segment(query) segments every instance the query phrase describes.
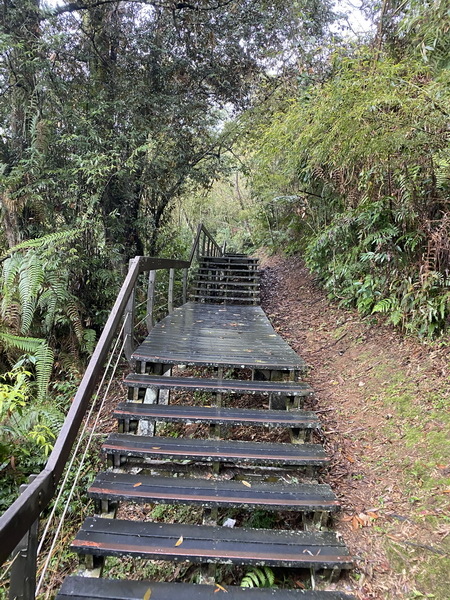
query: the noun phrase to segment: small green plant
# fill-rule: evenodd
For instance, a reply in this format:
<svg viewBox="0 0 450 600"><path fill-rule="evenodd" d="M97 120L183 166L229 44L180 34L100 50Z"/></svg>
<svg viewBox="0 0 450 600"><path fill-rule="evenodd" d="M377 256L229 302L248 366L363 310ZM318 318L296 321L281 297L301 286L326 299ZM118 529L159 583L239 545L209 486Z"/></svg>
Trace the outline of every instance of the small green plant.
<svg viewBox="0 0 450 600"><path fill-rule="evenodd" d="M246 588L270 588L274 587L275 581L275 575L271 568L264 566L260 568L256 567L246 573L242 580L240 586Z"/></svg>

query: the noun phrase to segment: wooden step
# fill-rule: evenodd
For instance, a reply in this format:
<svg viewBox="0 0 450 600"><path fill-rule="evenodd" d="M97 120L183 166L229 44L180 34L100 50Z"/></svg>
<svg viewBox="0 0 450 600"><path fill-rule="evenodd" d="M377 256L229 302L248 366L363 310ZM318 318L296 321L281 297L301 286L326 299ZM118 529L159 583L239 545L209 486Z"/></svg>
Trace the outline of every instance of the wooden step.
<svg viewBox="0 0 450 600"><path fill-rule="evenodd" d="M240 259L231 260L223 259L215 259L208 261L202 261L199 265L199 267L204 268L211 266L214 268L219 268L223 266L226 266L231 268L236 267L243 270L246 266L250 270L256 270L258 267L258 261L256 260L252 261Z"/></svg>
<svg viewBox="0 0 450 600"><path fill-rule="evenodd" d="M239 296L243 295L248 296L248 295L257 296L260 294L259 286L253 289L243 287L238 289L230 287L225 283L207 282L203 282L199 285L195 285L191 288L191 292L202 292L202 293L206 292L224 295L234 295Z"/></svg>
<svg viewBox="0 0 450 600"><path fill-rule="evenodd" d="M347 549L334 533L326 532L300 532L223 527L174 523L158 523L122 520L97 517L87 517L71 546L72 550L80 554L99 556L129 556L155 560L172 560L178 562L207 563L207 562L246 565L261 565L300 568L327 569L331 568L346 569L353 565Z"/></svg>
<svg viewBox="0 0 450 600"><path fill-rule="evenodd" d="M146 459L165 459L212 463L225 463L234 462L257 465L275 465L304 467L313 466L325 466L329 460L322 446L315 444L303 444L267 443L227 440L180 438L170 438L155 436L141 436L130 434L110 434L102 447L103 452L110 456L115 456L114 465L118 467L125 461L125 457L132 457Z"/></svg>
<svg viewBox="0 0 450 600"><path fill-rule="evenodd" d="M200 280L194 281L194 286L197 285L215 287L219 289L227 288L234 289L238 291L242 290L247 291L246 287L247 288L255 288L249 291L257 291L260 286L260 282L253 282L252 280L235 282L226 280L217 280L206 278Z"/></svg>
<svg viewBox="0 0 450 600"><path fill-rule="evenodd" d="M205 391L213 393L232 394L254 394L283 396L292 397L297 396L304 397L313 395L313 390L308 384L301 382L254 381L247 380L181 377L166 377L154 375L138 374L134 373L127 376L123 383L129 387L138 388L156 387L160 389L195 391Z"/></svg>
<svg viewBox="0 0 450 600"><path fill-rule="evenodd" d="M355 600L354 598L341 592L333 591L314 591L253 588L244 588L233 586L217 586L183 583L165 583L149 581L100 579L92 577L71 576L65 579L56 600L141 600L146 597L152 600L214 600L216 596L215 591L223 592L224 587L227 593L226 600Z"/></svg>
<svg viewBox="0 0 450 600"><path fill-rule="evenodd" d="M121 420L127 419L134 420L149 420L168 422L203 423L209 423L219 425L253 425L271 427L283 427L303 429L314 429L320 426L318 418L313 412L297 410L288 411L284 410L267 410L178 405L148 404L133 402L125 402L119 404L115 410L113 416Z"/></svg>
<svg viewBox="0 0 450 600"><path fill-rule="evenodd" d="M241 481L219 480L173 477L134 475L123 473L103 472L98 475L88 491L89 496L99 501L108 500L113 502L130 501L142 503L189 504L210 508L220 507L311 512L336 512L339 508L339 502L329 486L324 484L282 484L252 483L250 488Z"/></svg>
<svg viewBox="0 0 450 600"><path fill-rule="evenodd" d="M215 267L211 265L211 266L200 267L197 269L197 273L202 274L210 274L215 272L219 275L223 275L225 276L230 275L234 278L235 277L244 276L248 278L255 278L259 279L261 275L261 271L257 270L240 269L230 268L226 266L219 267Z"/></svg>
<svg viewBox="0 0 450 600"><path fill-rule="evenodd" d="M206 300L213 303L216 302L235 302L243 304L244 303L254 303L259 299L256 297L235 297L218 295L204 294L192 294L191 297L195 299L199 299Z"/></svg>
<svg viewBox="0 0 450 600"><path fill-rule="evenodd" d="M200 258L200 262L215 263L221 264L222 263L230 262L232 263L241 262L245 264L256 264L259 262L259 258L250 257L243 255L225 255L220 257L210 256L203 256Z"/></svg>

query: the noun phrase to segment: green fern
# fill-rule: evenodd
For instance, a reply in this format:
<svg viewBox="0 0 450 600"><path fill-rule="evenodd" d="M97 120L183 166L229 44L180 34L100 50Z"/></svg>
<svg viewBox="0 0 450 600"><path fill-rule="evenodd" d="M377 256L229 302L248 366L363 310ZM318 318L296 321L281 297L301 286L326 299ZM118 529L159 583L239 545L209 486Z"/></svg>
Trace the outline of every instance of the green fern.
<svg viewBox="0 0 450 600"><path fill-rule="evenodd" d="M5 253L0 255L0 260L3 260L12 254L17 252L20 250L26 250L34 248L42 248L70 241L72 240L81 233L80 229L65 230L67 231L56 232L37 238L26 240L12 247Z"/></svg>
<svg viewBox="0 0 450 600"><path fill-rule="evenodd" d="M274 587L275 581L275 577L274 573L270 567L264 566L260 568L256 567L250 571L246 573L241 582L240 586L246 588L270 588Z"/></svg>
<svg viewBox="0 0 450 600"><path fill-rule="evenodd" d="M46 395L51 374L53 367L54 358L52 349L48 345L45 340L38 338L21 337L0 331L0 341L8 348L13 348L29 354L35 357L36 379L38 390L38 398L43 399Z"/></svg>

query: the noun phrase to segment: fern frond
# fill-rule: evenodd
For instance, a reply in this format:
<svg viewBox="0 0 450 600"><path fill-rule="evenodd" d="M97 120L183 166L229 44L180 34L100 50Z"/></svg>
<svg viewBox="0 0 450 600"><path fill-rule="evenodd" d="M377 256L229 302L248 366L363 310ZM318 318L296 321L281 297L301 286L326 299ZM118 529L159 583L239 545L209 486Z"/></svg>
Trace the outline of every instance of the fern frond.
<svg viewBox="0 0 450 600"><path fill-rule="evenodd" d="M54 361L53 352L46 342L46 341L40 338L32 338L17 336L4 332L0 332L0 341L8 348L15 348L32 355L36 358L36 378L38 389L38 399L45 398Z"/></svg>
<svg viewBox="0 0 450 600"><path fill-rule="evenodd" d="M63 242L70 241L80 234L82 230L78 229L74 229L60 232L56 232L37 238L24 241L11 248L5 253L0 256L0 260L8 257L12 254L20 250L25 250L33 248L40 248L47 247L53 244L59 244Z"/></svg>

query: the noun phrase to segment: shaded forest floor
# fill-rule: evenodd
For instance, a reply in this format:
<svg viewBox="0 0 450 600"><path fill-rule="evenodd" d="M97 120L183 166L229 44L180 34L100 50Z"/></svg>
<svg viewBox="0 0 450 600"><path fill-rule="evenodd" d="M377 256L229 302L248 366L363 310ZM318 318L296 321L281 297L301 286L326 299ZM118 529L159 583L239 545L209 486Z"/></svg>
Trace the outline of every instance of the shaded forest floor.
<svg viewBox="0 0 450 600"><path fill-rule="evenodd" d="M263 306L275 328L311 366L308 380L316 391L314 409L320 413L323 425L323 440L333 460L326 479L341 499L343 509L336 525L356 559L356 569L335 586L351 592L362 600L375 598L380 600L421 598L448 599L448 574L450 570L450 419L448 410L450 393L449 350L445 345L425 345L406 337L374 318L362 318L355 312L341 309L329 300L298 258L263 257Z"/></svg>

